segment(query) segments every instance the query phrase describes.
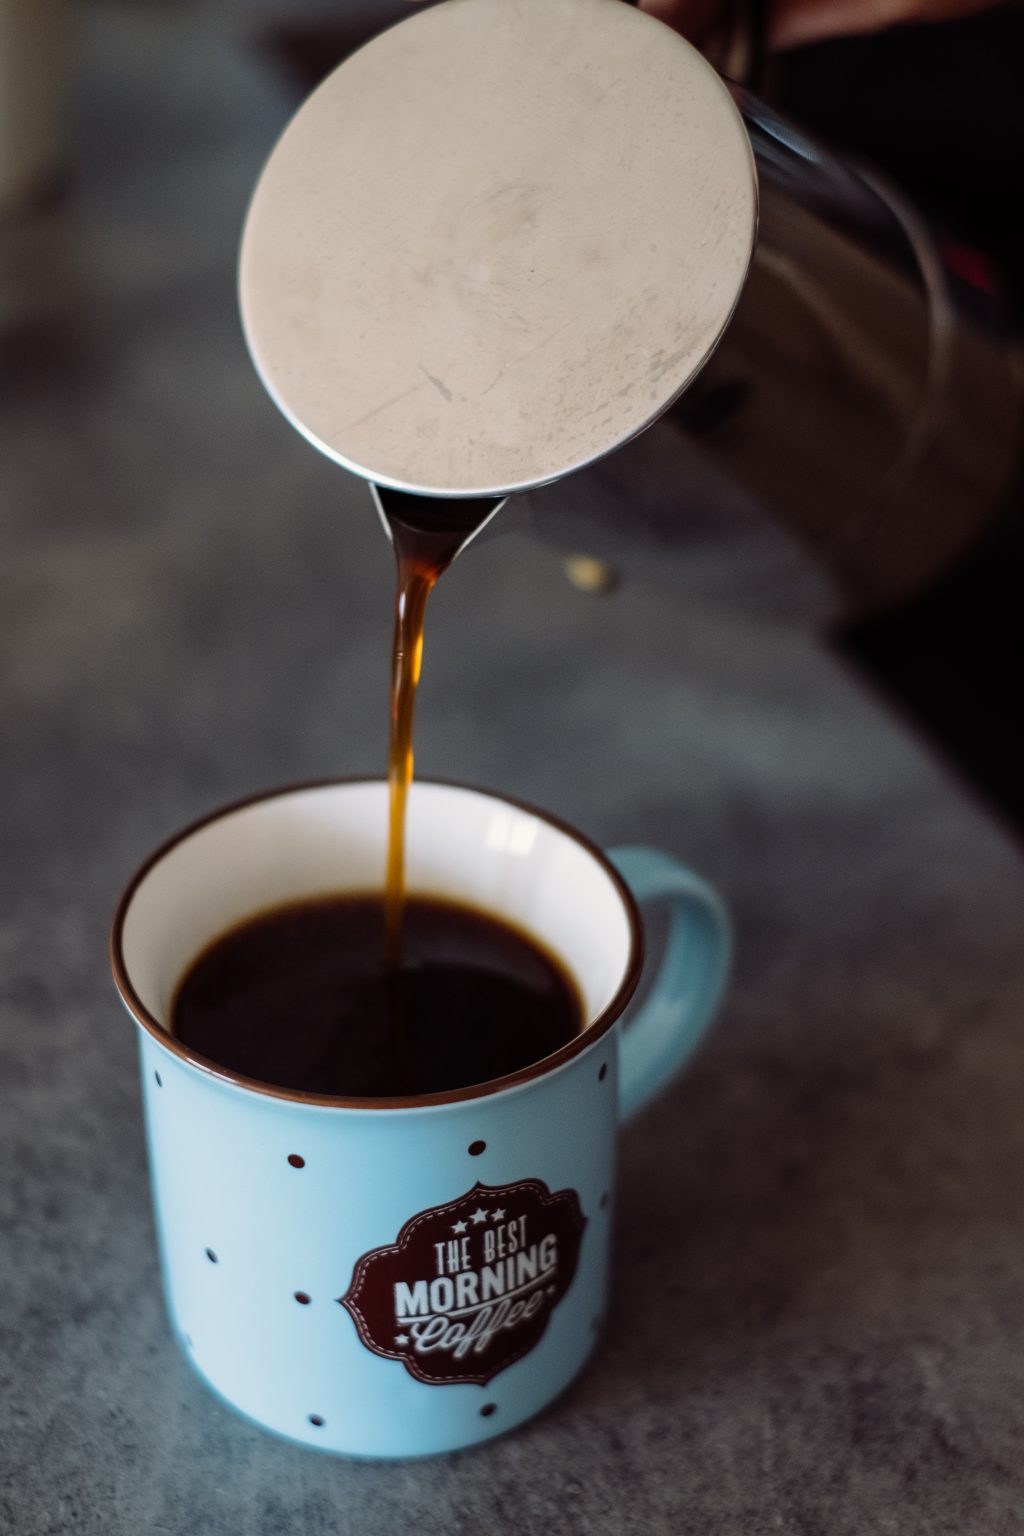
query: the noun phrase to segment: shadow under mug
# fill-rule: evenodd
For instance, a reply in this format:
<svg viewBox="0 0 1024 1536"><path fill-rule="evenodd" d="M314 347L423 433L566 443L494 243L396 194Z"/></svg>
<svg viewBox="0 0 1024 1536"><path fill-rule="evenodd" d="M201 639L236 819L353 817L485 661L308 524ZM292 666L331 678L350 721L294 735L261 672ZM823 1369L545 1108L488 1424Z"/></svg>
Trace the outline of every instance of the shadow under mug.
<svg viewBox="0 0 1024 1536"><path fill-rule="evenodd" d="M344 1099L292 1092L243 1078L187 1049L166 1027L174 987L195 955L225 929L268 907L312 896L381 889L387 830L387 785L357 779L282 790L225 809L184 831L150 858L128 887L115 916L111 943L115 984L139 1028L143 1099L165 1291L175 1333L194 1368L233 1408L281 1436L350 1456L405 1457L456 1450L509 1430L538 1412L567 1387L592 1353L606 1305L617 1132L687 1060L717 1008L729 963L729 928L721 902L706 884L664 852L633 847L604 854L574 830L534 808L472 788L415 781L407 809L407 880L409 891L467 902L528 930L558 954L576 980L585 1007L586 1027L555 1053L513 1075L447 1093L393 1100ZM643 944L637 902L667 900L671 917L664 953L643 1005L623 1017L641 972Z"/></svg>

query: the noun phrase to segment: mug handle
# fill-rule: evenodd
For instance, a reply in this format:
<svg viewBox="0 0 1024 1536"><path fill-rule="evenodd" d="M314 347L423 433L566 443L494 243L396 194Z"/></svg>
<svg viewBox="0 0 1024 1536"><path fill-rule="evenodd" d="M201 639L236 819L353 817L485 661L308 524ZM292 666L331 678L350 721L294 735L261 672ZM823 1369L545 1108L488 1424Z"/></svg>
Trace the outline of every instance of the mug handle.
<svg viewBox="0 0 1024 1536"><path fill-rule="evenodd" d="M667 853L648 847L633 846L609 850L608 856L641 904L667 899L670 906L670 928L660 966L644 1004L626 1018L619 1039L619 1116L621 1124L632 1120L690 1058L704 1034L722 998L732 953L731 927L723 902L709 885Z"/></svg>

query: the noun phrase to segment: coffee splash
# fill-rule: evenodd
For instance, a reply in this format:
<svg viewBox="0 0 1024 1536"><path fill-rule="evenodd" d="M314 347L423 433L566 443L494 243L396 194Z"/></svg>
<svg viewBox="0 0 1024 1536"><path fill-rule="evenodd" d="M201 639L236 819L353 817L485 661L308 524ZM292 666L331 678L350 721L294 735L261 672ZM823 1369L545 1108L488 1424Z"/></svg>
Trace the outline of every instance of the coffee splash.
<svg viewBox="0 0 1024 1536"><path fill-rule="evenodd" d="M389 829L385 891L386 932L384 957L389 964L397 966L401 958L402 916L405 897L405 830L407 799L414 769L413 730L416 693L422 665L424 622L429 595L440 576L502 506L507 498L439 498L422 496L371 485L377 508L395 552L397 572L395 618L392 657L388 774L389 790Z"/></svg>

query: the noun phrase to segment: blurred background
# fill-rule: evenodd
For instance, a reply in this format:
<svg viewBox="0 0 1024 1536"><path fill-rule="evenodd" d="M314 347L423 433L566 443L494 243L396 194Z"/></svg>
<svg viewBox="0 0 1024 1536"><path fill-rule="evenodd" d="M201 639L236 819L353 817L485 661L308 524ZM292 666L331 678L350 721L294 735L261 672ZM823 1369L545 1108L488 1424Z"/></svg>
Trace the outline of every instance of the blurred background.
<svg viewBox="0 0 1024 1536"><path fill-rule="evenodd" d="M0 1326L1 1437L12 1475L0 1485L0 1525L24 1535L208 1531L440 1533L527 1529L949 1536L1017 1530L1021 1503L1024 1094L1021 647L1022 8L1006 3L966 20L808 47L770 60L747 111L766 189L761 253L734 326L703 379L657 427L597 469L509 505L432 596L417 728L417 768L534 800L605 843L654 842L691 863L723 890L738 932L736 971L723 1017L689 1072L623 1141L615 1311L605 1345L582 1383L543 1420L478 1456L385 1469L309 1457L230 1417L189 1375L162 1314L131 1033L113 999L104 948L117 892L154 845L217 805L288 780L384 771L393 569L366 487L315 454L273 409L248 363L236 315L235 261L248 195L276 137L313 83L376 28L407 12L402 0L0 0L0 1237L7 1294Z"/></svg>
<svg viewBox="0 0 1024 1536"><path fill-rule="evenodd" d="M778 345L712 367L675 414L676 436L663 426L641 450L572 486L521 500L495 532L529 525L532 536L584 561L566 574L597 594L627 579L663 584L802 623L848 658L1015 829L1024 821L1024 762L1008 712L1022 636L1016 615L1021 566L1021 337L1024 231L1017 188L1024 147L1016 66L1024 39L1024 9L1012 0L966 19L830 41L770 56L755 82L768 119L807 132L811 149L782 170L807 202L816 197L807 169L819 143L845 163L883 176L922 227L929 253L905 256L923 269L933 259L966 331L984 337L984 358L953 357L944 431L960 432L969 399L1000 422L964 441L972 482L953 511L940 507L944 462L871 513L892 535L848 555L850 506L838 503L837 485L868 506L890 464L866 454L860 483L850 477L865 445L815 414L814 394L852 419L850 377L860 363L784 358L803 388L780 392ZM232 263L248 191L276 133L304 95L354 47L410 10L403 0L89 3L85 0L4 0L0 10L0 365L8 507L24 506L25 482L49 459L43 480L84 494L97 463L97 434L150 481L164 452L180 466L184 445L160 392L173 392L196 413L197 455L250 409L269 443L284 443L281 424L254 403L235 330ZM881 330L897 329L896 366L914 366L946 322L929 291L921 318L909 300L843 346L881 350ZM766 428L775 465L746 467L738 441L750 392L785 400ZM837 180L825 189L826 221L860 220L859 240L871 248L907 235L867 227L882 215L857 209ZM839 265L825 248L782 253L811 269ZM139 375L100 407L117 365ZM203 309L209 330L201 348L185 336ZM778 302L771 294L746 299L737 334L752 311ZM805 444L824 433L836 440L812 464ZM893 429L902 440L918 432L911 407ZM710 478L696 458L708 445L720 468ZM765 489L788 461L789 482ZM933 333L923 344L909 332L921 323ZM770 208L761 245L772 246Z"/></svg>

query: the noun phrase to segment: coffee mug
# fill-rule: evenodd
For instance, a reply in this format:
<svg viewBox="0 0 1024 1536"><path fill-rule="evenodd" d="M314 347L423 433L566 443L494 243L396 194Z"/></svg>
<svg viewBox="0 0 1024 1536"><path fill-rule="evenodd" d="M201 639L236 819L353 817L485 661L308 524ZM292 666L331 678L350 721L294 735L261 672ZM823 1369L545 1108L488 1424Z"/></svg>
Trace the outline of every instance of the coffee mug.
<svg viewBox="0 0 1024 1536"><path fill-rule="evenodd" d="M714 1012L724 985L731 941L723 906L707 885L666 853L638 847L604 854L574 830L535 808L471 788L417 780L407 804L407 883L410 891L469 903L533 933L568 966L584 1002L586 1027L555 1053L507 1077L450 1092L390 1101L326 1098L250 1081L190 1051L166 1027L175 986L195 956L220 933L262 909L311 896L381 889L387 831L387 785L359 779L286 789L232 806L187 829L149 858L121 899L112 932L112 962L118 991L138 1026L149 1157L165 1289L175 1334L196 1371L226 1402L265 1428L304 1444L356 1456L407 1457L450 1451L484 1441L531 1418L569 1385L594 1349L606 1309L617 1133L688 1059ZM642 931L636 902L666 899L671 916L663 958L642 1007L623 1017L642 970Z"/></svg>

